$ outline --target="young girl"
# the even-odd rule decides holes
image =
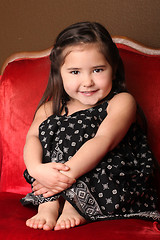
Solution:
[[[40,103],[33,122],[28,133],[24,150],[24,159],[27,169],[24,174],[27,181],[32,184],[33,192],[28,194],[22,201],[23,205],[31,203],[39,206],[37,215],[26,221],[27,226],[37,229],[54,230],[66,229],[92,221],[126,218],[160,219],[160,215],[157,210],[157,198],[152,178],[153,170],[153,164],[152,155],[147,145],[146,137],[136,121],[137,106],[135,100],[127,91],[125,85],[123,64],[117,48],[106,29],[101,25],[97,23],[84,22],[75,24],[67,28],[58,35],[53,49],[50,56],[51,62],[51,71],[48,85]]]

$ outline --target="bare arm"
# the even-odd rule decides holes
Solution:
[[[37,166],[38,165],[42,163],[42,156],[43,152],[41,144],[39,140],[39,125],[48,117],[52,114],[51,109],[51,104],[50,102],[45,105],[41,106],[38,110],[28,132],[24,149],[24,161],[28,171],[31,176],[35,177],[35,169]]]
[[[51,109],[51,103],[47,103],[45,108],[44,109],[44,105],[37,111],[36,115],[32,124],[28,132],[26,139],[26,143],[24,149],[24,161],[30,175],[35,178],[38,182],[49,188],[56,189],[56,193],[65,189],[72,185],[74,181],[75,180],[71,178],[67,176],[66,176],[58,170],[68,171],[69,167],[68,169],[64,164],[56,163],[54,163],[42,164],[42,156],[43,152],[41,144],[39,140],[39,126],[48,116],[52,114]]]
[[[108,114],[100,126],[95,137],[84,144],[77,152],[66,164],[71,169],[67,172],[60,171],[66,175],[77,179],[78,178],[91,170],[99,163],[106,153],[110,151],[115,147],[116,147],[126,134],[131,124],[135,121],[136,109],[136,103],[134,99],[130,94],[126,93],[120,93],[113,98],[110,102],[107,110]]]

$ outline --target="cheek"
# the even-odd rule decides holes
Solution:
[[[73,92],[76,91],[77,87],[75,83],[72,81],[65,81],[67,82],[63,82],[64,89],[68,94]]]
[[[67,76],[66,78],[66,75],[63,75],[63,72],[61,75],[64,89],[67,93],[69,89],[70,84],[71,86],[70,80]]]
[[[105,89],[109,89],[109,91],[112,87],[112,78],[107,78],[109,79],[105,78],[100,82],[99,83],[101,88],[107,90]]]
[[[64,89],[66,92],[67,94],[69,92],[69,88],[68,84],[63,83],[65,84],[63,84]]]
[[[108,82],[104,84],[103,84],[101,89],[103,89],[103,94],[108,95],[112,88],[112,81],[110,81]]]

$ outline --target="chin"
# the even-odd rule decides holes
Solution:
[[[92,107],[96,105],[100,100],[95,100],[97,101],[86,101],[80,102],[83,104],[87,106]]]

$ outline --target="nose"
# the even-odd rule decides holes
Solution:
[[[94,83],[93,82],[92,76],[90,74],[86,74],[88,75],[85,75],[83,81],[83,85],[84,87],[88,87],[93,86]]]

